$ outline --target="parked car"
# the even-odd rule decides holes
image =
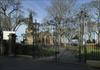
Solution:
[[[70,44],[76,46],[80,43],[79,42],[77,39],[74,39],[70,41]]]

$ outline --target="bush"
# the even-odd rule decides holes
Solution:
[[[93,39],[92,42],[95,43],[95,39]]]
[[[42,56],[50,56],[55,55],[55,49],[53,48],[44,48],[40,50],[41,57]]]
[[[92,42],[90,39],[86,41],[88,42],[86,43],[96,43],[95,39],[92,39]]]
[[[25,45],[23,46],[17,46],[17,51],[16,49],[17,54],[28,55],[32,55],[32,46],[30,45]]]
[[[87,43],[91,43],[91,42],[90,38],[88,41],[87,39]]]
[[[55,54],[55,49],[50,47],[48,48],[40,48],[42,47],[39,48],[38,46],[34,46],[34,47],[31,45],[25,45],[23,46],[18,46],[17,49],[17,54],[26,55],[32,55],[34,57],[40,57],[47,56],[51,56]]]

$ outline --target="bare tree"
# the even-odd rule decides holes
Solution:
[[[19,14],[21,6],[21,0],[0,0],[0,15],[2,18],[1,22],[1,26],[2,26],[4,30],[14,30],[18,24],[18,18],[22,16]]]
[[[66,17],[67,13],[70,13],[68,12],[72,9],[73,5],[75,5],[76,0],[54,0],[52,1],[50,6],[48,6],[47,10],[49,17],[58,21],[60,21],[64,18]]]
[[[98,17],[94,20],[96,20],[97,24],[98,33],[97,31],[98,37],[98,43],[100,43],[100,38],[99,40],[100,34],[100,0],[93,0],[85,6],[89,7],[87,8],[93,8],[91,9],[96,8],[94,9],[95,11],[95,15]]]
[[[93,0],[91,3],[93,7],[94,7],[99,11],[95,14],[98,16],[98,26],[97,24],[98,31],[98,43],[100,43],[100,0]]]
[[[58,41],[59,39],[59,45],[61,42],[61,36],[62,32],[61,32],[63,28],[62,26],[64,22],[65,24],[65,20],[68,15],[70,11],[71,9],[72,11],[72,7],[75,5],[76,1],[77,0],[52,0],[50,7],[49,5],[47,9],[48,15],[52,21],[51,23],[54,23],[56,27],[56,30],[55,30],[57,34],[58,39],[57,37]]]
[[[81,47],[83,44],[83,36],[85,33],[86,32],[89,31],[84,28],[88,25],[86,24],[90,24],[88,23],[90,19],[90,17],[87,10],[83,9],[81,9],[79,13],[78,13],[76,17],[78,17],[79,29],[79,34],[80,38],[79,36],[80,40],[79,38]],[[85,31],[85,30],[86,30],[87,31]]]

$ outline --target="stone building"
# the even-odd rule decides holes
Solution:
[[[32,26],[32,28],[28,28],[26,29],[25,42],[23,42],[27,45],[33,45],[33,43],[36,43],[36,38],[38,37],[39,27],[39,23],[35,22],[36,23],[32,23],[33,28]]]
[[[28,28],[27,26],[25,37],[25,42],[24,40],[25,45],[33,45],[34,42],[36,42],[36,38],[38,37],[39,27],[39,23],[36,22],[38,21],[33,22],[33,19],[32,12],[30,12],[29,17],[28,24]],[[33,42],[33,40],[34,40],[34,41]]]

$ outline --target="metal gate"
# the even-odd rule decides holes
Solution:
[[[62,36],[64,28],[60,28],[60,26],[53,24],[44,24],[35,23],[31,25],[33,26],[32,27],[31,29],[27,29],[26,32],[25,36],[22,42],[20,43],[22,44],[17,44],[17,52],[16,50],[17,55],[24,55],[31,56],[35,59],[40,58],[45,58],[43,57],[48,58],[46,57],[50,58],[49,57],[51,58],[52,56],[52,61],[61,62],[78,62],[79,50],[79,49],[78,45],[73,45],[66,43],[62,42],[63,38],[64,40],[64,35]]]

